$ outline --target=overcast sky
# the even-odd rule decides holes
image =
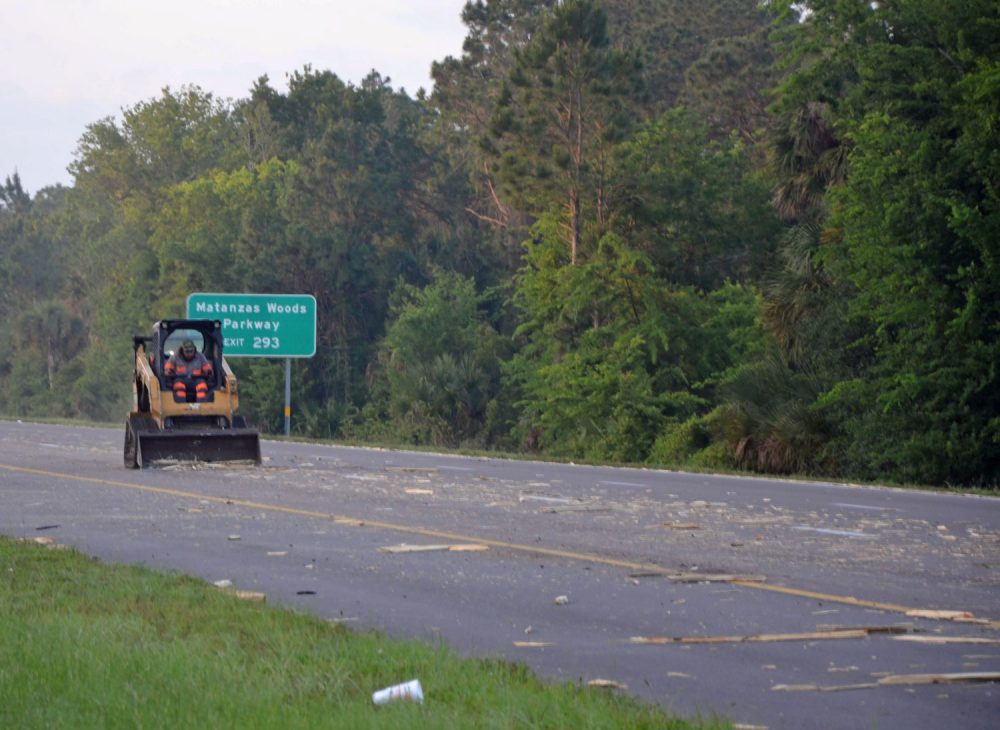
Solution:
[[[16,171],[31,194],[48,184],[73,182],[66,170],[86,125],[159,95],[162,88],[194,84],[222,98],[244,98],[257,78],[267,73],[275,89],[286,91],[286,75],[310,63],[315,70],[331,70],[342,79],[357,84],[372,68],[391,78],[392,85],[414,95],[420,87],[431,90],[430,69],[432,61],[459,55],[466,30],[459,19],[464,0],[149,0],[0,0],[0,173],[0,182]]]

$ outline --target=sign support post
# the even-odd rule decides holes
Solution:
[[[290,435],[291,397],[291,358],[285,358],[285,397],[284,420],[284,433],[286,437]]]

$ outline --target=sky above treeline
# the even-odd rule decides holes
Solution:
[[[0,0],[0,114],[0,182],[17,172],[24,187],[32,193],[47,185],[73,183],[67,170],[86,125],[158,96],[164,87],[176,89],[192,83],[221,98],[246,98],[254,81],[266,73],[275,89],[285,91],[287,75],[309,64],[316,70],[330,70],[346,81],[356,84],[373,69],[390,78],[393,87],[415,95],[419,87],[431,91],[430,66],[436,60],[459,55],[466,30],[459,17],[465,0],[174,0],[168,3],[129,0]]]

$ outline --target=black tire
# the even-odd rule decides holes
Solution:
[[[233,417],[233,428],[247,428],[247,424],[246,419],[242,416],[237,415]]]
[[[138,442],[137,437],[131,423],[127,420],[125,426],[124,449],[124,467],[131,469],[139,469],[138,456]]]

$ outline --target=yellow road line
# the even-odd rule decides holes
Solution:
[[[182,490],[77,475],[0,463],[0,468],[16,472],[51,477],[182,498],[330,521],[340,524],[348,524],[466,543],[474,542],[512,551],[604,565],[635,571],[668,575],[672,572],[656,564],[627,561],[593,554],[477,537],[465,534],[329,513],[226,497],[220,497]],[[905,614],[916,609],[900,605],[867,600],[753,581],[734,580],[729,583],[740,587],[779,593],[793,596]],[[1000,622],[990,621],[986,626],[1000,629]]]

